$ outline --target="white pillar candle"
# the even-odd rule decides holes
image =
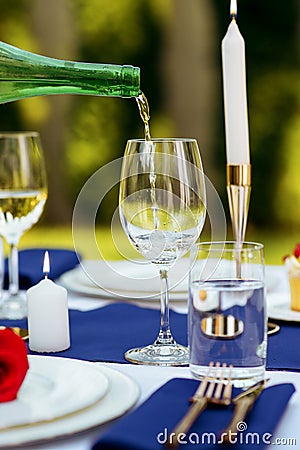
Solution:
[[[65,350],[70,347],[69,321],[67,295],[67,289],[57,285],[47,277],[49,270],[45,270],[45,265],[47,257],[45,254],[44,270],[46,274],[46,278],[42,280],[36,285],[27,290],[27,296],[28,319],[29,341],[29,347],[32,351],[43,352],[55,352]]]
[[[247,101],[245,53],[245,48],[244,39],[240,33],[235,19],[236,13],[236,1],[231,0],[231,13],[232,19],[227,32],[222,42],[223,89],[224,103],[226,140],[227,160],[227,164],[249,164],[250,160],[249,149],[249,137],[248,124]]]

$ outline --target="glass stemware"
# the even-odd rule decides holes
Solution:
[[[132,362],[140,364],[165,365],[188,365],[189,355],[188,348],[177,343],[173,337],[170,329],[169,314],[168,283],[168,271],[173,264],[186,253],[199,236],[203,226],[206,212],[205,205],[205,185],[200,154],[196,140],[192,139],[159,139],[143,140],[128,140],[122,167],[119,198],[119,212],[122,225],[129,239],[141,255],[157,267],[161,281],[161,300],[160,327],[158,336],[154,343],[142,348],[129,349],[125,354],[125,358]]]
[[[25,296],[19,292],[18,243],[24,232],[32,227],[39,219],[44,207],[47,197],[47,188],[46,175],[42,150],[38,132],[0,133],[0,235],[5,238],[10,248],[9,261],[9,287],[8,292],[3,298],[0,314],[3,318],[18,319],[26,316],[26,307]]]

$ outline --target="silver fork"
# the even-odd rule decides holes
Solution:
[[[215,365],[215,373],[213,377],[210,376],[212,370],[214,366],[214,362],[210,362],[208,369],[203,380],[202,380],[190,401],[192,404],[187,412],[174,429],[169,436],[166,444],[167,448],[177,448],[179,445],[179,437],[182,437],[182,433],[187,433],[195,421],[206,408],[209,403],[227,406],[231,403],[232,389],[231,379],[232,365],[228,366],[225,362],[221,365],[218,361]],[[226,370],[228,367],[228,374],[225,378]]]

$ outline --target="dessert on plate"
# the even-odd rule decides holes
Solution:
[[[292,255],[288,255],[284,257],[284,262],[286,267],[289,280],[291,300],[291,309],[296,311],[300,311],[300,243],[297,243],[295,247],[294,251]]]

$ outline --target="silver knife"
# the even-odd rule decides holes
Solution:
[[[220,436],[220,441],[227,444],[234,443],[236,437],[239,432],[243,431],[240,426],[240,423],[243,422],[246,416],[263,390],[265,385],[270,379],[264,379],[254,385],[245,391],[236,396],[232,401],[235,406],[232,418],[230,422],[226,428],[222,432]]]

